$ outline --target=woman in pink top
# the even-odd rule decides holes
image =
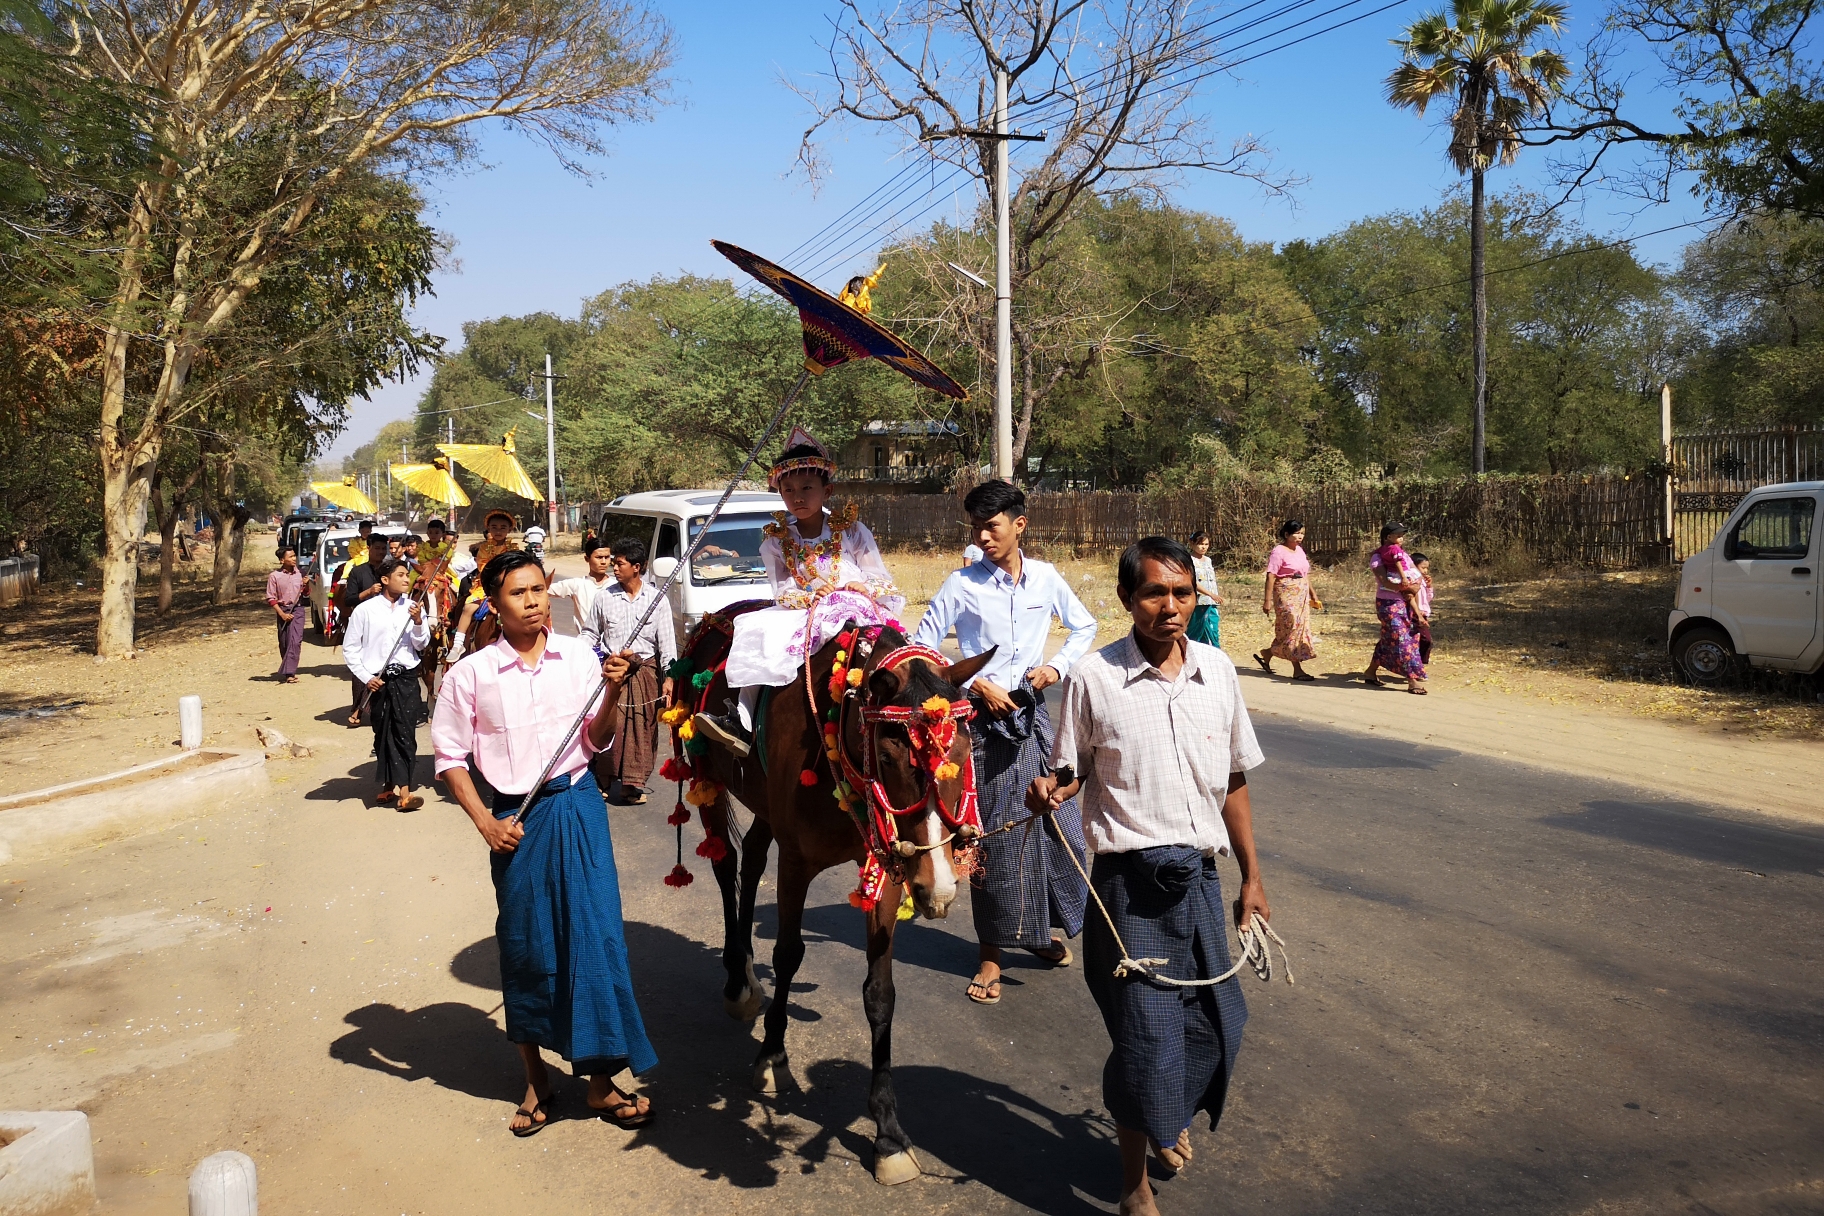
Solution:
[[[1309,626],[1309,613],[1323,608],[1310,585],[1310,562],[1303,546],[1305,527],[1301,520],[1292,519],[1284,521],[1278,532],[1280,543],[1272,550],[1267,563],[1262,612],[1274,616],[1275,627],[1274,640],[1268,649],[1254,654],[1255,661],[1268,673],[1272,673],[1271,660],[1276,657],[1291,661],[1293,681],[1314,681],[1301,665],[1317,655]]]
[[[1402,523],[1390,521],[1383,526],[1380,547],[1371,555],[1369,565],[1376,579],[1376,610],[1382,627],[1377,643],[1362,679],[1372,685],[1382,685],[1377,671],[1384,666],[1407,680],[1407,693],[1426,696],[1426,675],[1420,639],[1421,630],[1430,628],[1422,574],[1400,543],[1408,531]]]
[[[497,927],[507,1038],[519,1047],[528,1086],[508,1127],[515,1136],[531,1136],[550,1121],[554,1090],[539,1049],[549,1047],[589,1079],[587,1102],[592,1109],[623,1128],[641,1127],[653,1117],[648,1098],[621,1092],[611,1079],[624,1070],[642,1074],[657,1064],[634,994],[626,949],[617,875],[605,802],[588,766],[591,755],[607,746],[619,725],[618,698],[630,672],[629,654],[611,655],[598,666],[593,650],[579,639],[550,633],[545,573],[532,554],[515,550],[496,555],[482,571],[482,586],[503,630],[499,640],[465,657],[447,672],[432,723],[437,772],[489,845],[498,912]],[[511,820],[584,707],[594,709],[583,730],[563,747],[548,779],[517,824]],[[491,807],[484,803],[468,770],[471,758],[495,791]]]

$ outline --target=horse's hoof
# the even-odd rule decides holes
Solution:
[[[759,992],[751,988],[744,987],[742,994],[738,999],[724,998],[725,1012],[733,1019],[744,1022],[751,1022],[757,1017],[762,1007],[763,999]]]
[[[877,1183],[889,1186],[903,1184],[920,1176],[921,1169],[912,1151],[908,1148],[892,1155],[877,1159],[874,1171]]]
[[[787,1075],[787,1055],[783,1052],[776,1054],[763,1056],[755,1062],[752,1078],[753,1088],[764,1095],[775,1096],[779,1091],[779,1080],[782,1075]]]

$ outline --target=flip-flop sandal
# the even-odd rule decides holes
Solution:
[[[1383,687],[1387,683],[1378,677],[1362,673],[1359,677],[1364,684],[1377,687]]]
[[[1052,945],[1060,952],[1055,955],[1043,950],[1032,948],[1026,948],[1028,953],[1055,968],[1066,968],[1073,964],[1074,956],[1066,942],[1053,938]]]
[[[389,789],[377,795],[376,801],[381,804],[387,804],[392,802],[397,796],[397,792]]]
[[[979,972],[966,989],[966,994],[970,1000],[978,1004],[989,1005],[999,1004],[1001,998],[1001,981],[997,979],[992,981],[983,980]],[[990,993],[986,996],[976,996],[975,988]]]
[[[1270,657],[1264,657],[1261,653],[1257,652],[1252,656],[1261,669],[1269,674],[1273,673],[1272,672]]]
[[[649,1100],[647,1108],[644,1112],[640,1112],[638,1106],[638,1095],[634,1095],[631,1099],[612,1104],[608,1107],[592,1107],[601,1119],[625,1130],[633,1130],[649,1124],[655,1115]],[[632,1111],[636,1113],[623,1115],[622,1111]]]
[[[402,812],[410,812],[422,808],[424,801],[422,795],[410,794],[399,800],[396,810]]]
[[[1406,690],[1409,694],[1418,695],[1428,695],[1428,690],[1422,685],[1409,685]]]
[[[552,1100],[548,1099],[533,1108],[518,1107],[514,1114],[525,1116],[532,1121],[524,1128],[509,1127],[509,1131],[517,1138],[529,1138],[541,1131],[552,1122],[550,1108]],[[537,1117],[542,1114],[545,1117],[541,1120]]]
[[[1307,673],[1296,673],[1291,678],[1293,682],[1315,682],[1315,678]]]

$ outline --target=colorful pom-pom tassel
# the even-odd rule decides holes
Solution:
[[[907,921],[913,918],[916,910],[909,886],[905,891],[901,902],[897,910],[897,921]]]
[[[683,802],[679,801],[666,821],[669,826],[678,827],[689,822],[690,815]]]
[[[664,879],[666,885],[676,888],[682,888],[689,885],[694,881],[694,877],[686,867],[679,863],[673,869]]]
[[[660,713],[660,720],[668,726],[677,727],[692,713],[687,705],[680,703]]]
[[[807,768],[800,771],[799,779],[801,786],[808,787],[814,787],[818,782],[818,777],[814,770]]]
[[[947,716],[952,705],[946,698],[939,696],[934,696],[921,703],[921,709],[929,716]]]
[[[858,687],[863,683],[864,673],[861,668],[852,668],[847,671],[846,680],[849,687]]]
[[[948,780],[956,778],[960,773],[960,768],[956,763],[946,762],[937,767],[934,774],[938,780]]]
[[[691,678],[692,686],[699,690],[706,688],[713,680],[715,675],[714,671],[702,671],[694,674]]]
[[[698,846],[696,850],[697,855],[704,857],[712,863],[721,862],[728,854],[728,848],[720,837],[711,835],[706,837]]]
[[[660,770],[660,775],[664,780],[676,782],[689,780],[692,775],[691,767],[685,763],[679,758],[674,756],[666,760]]]

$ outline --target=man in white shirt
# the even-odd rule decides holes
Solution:
[[[622,692],[621,725],[609,747],[598,753],[592,769],[604,791],[620,785],[609,797],[615,805],[642,805],[656,756],[659,714],[671,701],[674,680],[666,673],[678,654],[670,604],[659,602],[637,637],[632,635],[636,624],[658,597],[658,586],[645,579],[648,551],[645,541],[635,537],[621,537],[606,546],[613,579],[596,591],[581,636],[602,655],[631,653],[636,661]]]
[[[915,631],[915,642],[936,648],[953,628],[965,659],[992,650],[995,656],[967,687],[978,714],[971,725],[980,812],[988,833],[1025,816],[1024,799],[1030,780],[1048,770],[1053,731],[1043,696],[1093,645],[1097,622],[1053,565],[1025,556],[1020,544],[1028,523],[1024,492],[1006,481],[989,481],[969,492],[963,503],[982,559],[948,576]],[[1081,930],[1087,892],[1078,865],[1085,857],[1080,822],[1069,812],[1059,817],[1061,838],[1040,822],[986,837],[982,845],[982,873],[971,892],[971,908],[979,945],[979,968],[966,993],[976,1003],[995,1004],[1001,998],[1001,949],[1023,948],[1053,967],[1073,962],[1067,941]],[[1045,653],[1054,616],[1071,632],[1063,647],[1048,660]]]
[[[419,655],[431,638],[421,605],[407,594],[413,575],[404,558],[388,556],[377,565],[378,593],[356,605],[344,632],[343,653],[352,678],[363,687],[364,708],[375,735],[376,774],[380,789],[376,800],[383,805],[398,799],[397,810],[416,810],[424,801],[411,792],[416,758],[416,730],[425,713],[418,680]]]
[[[1124,1174],[1120,1207],[1124,1213],[1156,1214],[1145,1163],[1149,1144],[1169,1168],[1180,1168],[1192,1156],[1188,1129],[1198,1109],[1218,1121],[1248,1012],[1236,976],[1215,985],[1174,987],[1114,970],[1123,957],[1163,960],[1156,973],[1178,980],[1207,980],[1231,968],[1216,853],[1233,853],[1243,881],[1235,912],[1240,925],[1271,917],[1254,842],[1246,770],[1263,763],[1232,662],[1219,649],[1184,637],[1197,598],[1192,555],[1179,541],[1150,536],[1129,547],[1120,560],[1117,591],[1133,619],[1132,632],[1077,663],[1067,683],[1052,763],[1058,775],[1035,778],[1027,798],[1033,811],[1059,810],[1067,797],[1080,793],[1083,825],[1095,858],[1090,877],[1100,908],[1083,929],[1084,970],[1113,1045],[1103,1076],[1104,1102],[1116,1124]]]
[[[579,634],[592,645],[595,640],[587,632],[592,607],[598,592],[615,583],[610,564],[611,555],[608,543],[592,536],[585,544],[584,555],[588,568],[588,575],[558,580],[550,585],[548,593],[551,598],[562,597],[571,600]]]

